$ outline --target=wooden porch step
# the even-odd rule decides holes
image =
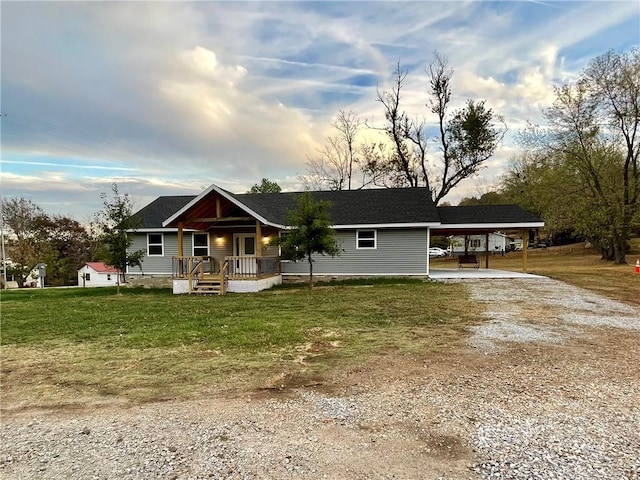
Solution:
[[[192,293],[197,294],[220,294],[222,290],[218,287],[219,288],[195,288],[192,292]]]
[[[219,276],[215,276],[211,275],[200,279],[195,287],[193,288],[192,293],[201,294],[221,294],[222,290],[222,281]]]

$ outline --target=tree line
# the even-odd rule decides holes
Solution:
[[[479,199],[467,199],[466,203],[517,203],[545,219],[545,228],[551,239],[565,237],[586,239],[601,251],[603,259],[625,264],[631,236],[640,235],[640,48],[624,52],[609,51],[593,59],[581,73],[578,81],[556,87],[554,104],[543,112],[547,125],[532,125],[520,134],[519,141],[523,153],[513,159],[496,192],[488,192]]]
[[[89,225],[85,225],[67,216],[46,214],[38,205],[22,197],[2,200],[2,233],[3,249],[2,268],[8,278],[13,278],[20,287],[29,286],[24,283],[40,263],[46,264],[46,281],[49,286],[77,285],[77,270],[89,261],[101,261],[124,272],[127,266],[140,265],[144,255],[144,251],[128,252],[132,239],[129,231],[137,227],[136,220],[132,215],[133,206],[129,195],[120,193],[116,184],[113,184],[111,197],[105,193],[101,194],[103,209],[96,213]]]
[[[546,124],[530,126],[516,136],[522,153],[512,159],[496,190],[475,201],[482,203],[515,203],[541,216],[551,237],[570,235],[587,239],[601,251],[604,259],[625,263],[630,238],[640,230],[640,50],[636,48],[626,52],[609,51],[591,60],[576,81],[556,86],[554,105],[542,111]],[[486,107],[483,100],[468,100],[463,108],[451,111],[453,70],[444,56],[435,51],[434,60],[425,72],[427,97],[425,106],[435,117],[435,134],[430,135],[425,117],[414,119],[404,108],[407,73],[399,63],[393,73],[392,86],[376,93],[386,121],[381,125],[371,125],[352,111],[340,111],[333,125],[335,133],[327,138],[324,146],[307,160],[307,172],[300,177],[307,189],[341,190],[373,187],[428,187],[437,206],[463,179],[475,176],[484,166],[504,137],[506,127],[501,116]],[[367,140],[372,131],[382,132],[384,138],[378,143]]]

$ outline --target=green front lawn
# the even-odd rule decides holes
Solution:
[[[83,403],[111,398],[145,401],[162,398],[189,397],[216,392],[286,384],[329,374],[332,369],[364,363],[371,355],[390,350],[409,353],[426,352],[459,342],[464,336],[465,327],[481,318],[479,312],[470,301],[462,285],[396,279],[372,284],[339,284],[317,287],[310,291],[303,287],[272,290],[255,294],[229,294],[225,296],[173,296],[169,290],[125,289],[117,296],[113,288],[37,289],[2,292],[0,304],[2,319],[2,372],[3,408],[22,406],[46,406]]]

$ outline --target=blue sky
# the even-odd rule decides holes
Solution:
[[[375,91],[388,85],[397,60],[409,71],[405,89],[406,109],[413,116],[434,120],[426,107],[426,70],[436,50],[447,56],[455,72],[453,80],[454,108],[470,98],[483,100],[506,120],[510,132],[480,177],[467,180],[446,199],[454,203],[464,196],[481,194],[498,181],[509,159],[519,152],[512,138],[528,121],[541,122],[541,111],[553,101],[553,86],[574,80],[589,60],[609,49],[626,50],[640,44],[640,2],[550,1],[514,2],[358,2],[1,2],[1,178],[3,198],[28,197],[49,213],[69,215],[84,222],[101,208],[100,193],[109,191],[113,182],[132,197],[136,210],[161,195],[197,194],[212,183],[240,193],[266,176],[291,191],[302,188],[297,175],[304,174],[307,156],[313,156],[331,130],[329,125],[339,110],[352,110],[375,125],[384,119]]]

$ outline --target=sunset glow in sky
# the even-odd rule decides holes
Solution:
[[[375,124],[384,120],[375,89],[388,86],[398,60],[408,71],[404,104],[412,116],[434,121],[425,105],[428,100],[426,73],[434,49],[446,55],[454,69],[454,108],[469,99],[485,99],[489,107],[504,117],[510,133],[479,179],[466,180],[446,199],[454,203],[463,196],[476,195],[498,181],[510,157],[518,152],[513,137],[529,121],[541,121],[541,111],[553,101],[553,86],[575,79],[589,60],[609,49],[626,50],[640,44],[640,1],[422,2],[19,2],[1,2],[1,178],[3,198],[27,197],[51,214],[65,214],[85,222],[101,207],[100,192],[109,192],[112,181],[132,196],[136,210],[160,195],[197,194],[213,183],[235,192],[242,192],[265,176],[276,181],[286,190],[300,190],[298,175],[305,173],[305,161],[321,146],[339,109],[352,110]]]

